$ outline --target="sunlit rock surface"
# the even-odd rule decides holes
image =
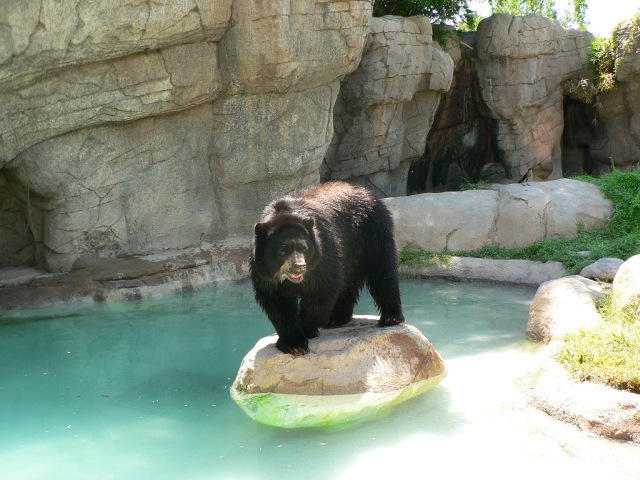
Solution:
[[[616,274],[620,267],[624,262],[623,260],[616,258],[602,258],[583,268],[580,272],[580,276],[595,280],[607,281],[610,282],[614,279]]]
[[[547,182],[535,182],[528,185],[519,184],[497,185],[494,190],[473,190],[460,192],[430,193],[385,199],[386,204],[393,214],[396,240],[399,250],[408,247],[433,252],[460,250],[474,250],[486,245],[495,245],[505,247],[523,247],[545,238],[570,238],[577,234],[579,224],[588,229],[605,226],[611,214],[612,204],[595,185],[571,179],[563,179]]]
[[[549,344],[539,353],[541,358],[540,366],[527,381],[530,403],[554,417],[596,434],[620,440],[640,443],[640,395],[587,381],[580,382],[571,378],[563,366],[554,360],[554,354],[562,344],[561,338],[563,334],[585,328],[602,321],[595,304],[605,287],[594,281],[578,276],[571,276],[543,284],[538,290],[532,303],[526,332],[529,337]],[[612,285],[612,307],[620,309],[629,306],[638,309],[637,297],[640,293],[640,254],[626,261],[620,267]]]
[[[446,371],[442,359],[427,338],[415,327],[405,324],[384,328],[377,327],[378,316],[355,316],[349,324],[336,329],[322,329],[318,338],[310,340],[310,352],[302,357],[283,354],[274,346],[278,336],[273,335],[260,340],[243,360],[231,391],[232,397],[250,417],[262,423],[287,428],[336,425],[363,420],[375,415],[385,408],[397,404],[431,389],[445,377]]]
[[[496,123],[495,140],[509,177],[515,182],[531,168],[535,179],[556,179],[562,177],[561,139],[564,127],[563,108],[563,82],[571,78],[589,77],[588,56],[593,35],[585,31],[564,29],[558,21],[538,15],[516,16],[495,14],[479,23],[477,37],[477,77],[489,115]]]
[[[595,326],[600,320],[600,316],[595,307],[596,300],[602,296],[604,287],[597,282],[589,279],[574,275],[546,282],[540,286],[531,305],[526,331],[527,336],[537,341],[548,342],[559,337],[565,333],[572,332],[584,327]]]
[[[442,94],[450,88],[453,72],[453,60],[432,38],[432,26],[425,16],[405,18],[387,16],[371,19],[371,29],[365,44],[361,62],[356,71],[346,76],[341,85],[334,112],[335,132],[321,169],[322,180],[336,179],[347,180],[368,185],[378,196],[405,195],[407,177],[411,160],[418,158],[423,154],[427,137]]]
[[[640,255],[635,255],[621,265],[614,279],[612,286],[613,291],[612,306],[614,309],[621,310],[629,306],[635,307],[636,313],[640,315],[640,305],[637,304],[640,302]]]

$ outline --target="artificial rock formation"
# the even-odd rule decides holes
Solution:
[[[630,313],[640,317],[640,255],[635,255],[623,263],[618,270],[614,278],[612,286],[613,291],[612,302],[612,308],[615,310],[622,310],[631,307]]]
[[[486,245],[494,245],[506,247],[522,247],[545,238],[570,238],[577,234],[578,223],[587,228],[603,227],[610,217],[612,205],[595,185],[568,179],[523,184],[496,185],[494,190],[471,190],[462,192],[428,193],[406,197],[389,198],[384,200],[394,216],[394,225],[396,240],[399,249],[406,247],[437,253],[449,250],[474,250]]]
[[[244,358],[231,390],[231,395],[250,417],[263,423],[286,428],[332,425],[358,421],[371,417],[386,407],[399,403],[433,388],[446,376],[446,370],[443,361],[428,339],[415,327],[405,324],[382,328],[377,325],[377,316],[355,316],[351,322],[338,328],[321,329],[320,336],[309,341],[310,352],[300,357],[280,352],[275,346],[277,335],[262,338]]]
[[[212,243],[247,243],[257,214],[268,201],[294,189],[316,184],[322,179],[348,179],[381,186],[377,194],[403,193],[409,159],[420,155],[440,94],[449,87],[452,60],[432,43],[428,19],[372,18],[369,0],[283,2],[193,0],[185,2],[110,2],[56,3],[48,0],[12,1],[0,5],[0,16],[7,21],[0,27],[0,177],[0,266],[37,265],[51,271],[69,271],[78,258],[88,255],[108,258],[147,255]],[[334,107],[340,90],[340,95],[334,137]],[[340,84],[360,63],[363,68]]]
[[[594,172],[607,171],[612,164],[621,169],[633,168],[640,164],[640,34],[640,15],[636,15],[634,18],[619,25],[613,35],[620,56],[616,66],[616,86],[612,90],[598,94],[595,103],[594,113],[590,116],[593,126],[590,135],[584,142],[594,167]]]
[[[589,32],[564,29],[557,21],[541,16],[516,17],[508,15],[498,14],[483,20],[479,25],[477,35],[477,73],[483,99],[491,118],[495,123],[496,157],[505,167],[509,178],[518,181],[529,169],[533,169],[533,179],[556,179],[562,177],[561,141],[564,127],[563,110],[563,82],[570,78],[589,77],[588,56],[593,37]]]
[[[109,257],[149,254],[199,245],[202,240],[216,241],[249,235],[256,213],[276,195],[319,182],[319,168],[333,133],[333,107],[342,77],[357,67],[369,28],[371,9],[370,1],[287,2],[279,0],[267,4],[258,1],[114,2],[55,3],[48,0],[14,0],[0,4],[0,162],[0,266],[37,263],[52,271],[68,271],[78,257],[88,254]]]
[[[528,390],[530,403],[554,417],[575,425],[584,430],[615,439],[640,443],[640,395],[587,381],[575,381],[553,357],[562,344],[562,335],[595,325],[602,320],[596,308],[596,301],[609,287],[579,276],[570,276],[543,284],[538,290],[531,306],[526,332],[529,337],[547,344],[539,354],[540,366],[525,383]],[[628,309],[640,316],[640,254],[622,263],[612,285],[612,305],[614,309]]]
[[[432,39],[432,28],[426,17],[401,18],[388,16],[372,19],[371,28],[359,67],[342,82],[336,105],[334,119],[335,133],[323,164],[322,178],[354,181],[369,186],[378,196],[406,195],[407,175],[411,161],[421,156],[441,95],[449,89],[453,71],[453,60]]]
[[[624,262],[623,260],[616,258],[601,258],[591,264],[586,266],[580,271],[579,275],[586,278],[603,281],[612,282],[620,267]]]
[[[595,307],[596,300],[602,296],[605,289],[599,282],[575,275],[548,281],[541,285],[538,289],[530,307],[529,317],[526,329],[526,335],[534,340],[547,343],[554,339],[560,338],[563,334],[594,326],[600,321],[600,316]]]

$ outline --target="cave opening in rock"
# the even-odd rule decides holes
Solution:
[[[37,256],[37,232],[41,223],[38,218],[42,217],[32,205],[33,196],[28,187],[21,182],[11,169],[0,169],[0,267],[35,266]]]
[[[562,138],[562,171],[565,176],[579,175],[584,173],[592,175],[599,173],[590,152],[590,144],[596,136],[598,123],[596,106],[592,103],[584,103],[569,97],[565,97],[563,106],[564,112],[564,128]]]

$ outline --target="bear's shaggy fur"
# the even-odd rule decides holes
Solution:
[[[396,251],[391,214],[384,204],[363,187],[341,182],[331,182],[286,196],[270,203],[255,226],[253,249],[250,261],[251,277],[256,299],[272,323],[278,335],[277,348],[286,353],[303,354],[308,352],[308,339],[318,336],[318,328],[342,325],[350,321],[362,287],[366,284],[380,312],[379,326],[395,325],[404,321],[398,283]]]

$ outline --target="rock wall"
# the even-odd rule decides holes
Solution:
[[[602,93],[596,98],[595,134],[589,137],[585,144],[594,163],[598,165],[598,170],[608,170],[612,164],[621,169],[632,168],[640,165],[640,34],[640,14],[633,19],[622,23],[614,33],[614,38],[618,48],[622,54],[617,64],[616,77],[617,86],[613,90]]]
[[[617,71],[620,88],[599,98],[599,128],[561,143],[564,125],[562,81],[586,75],[590,33],[562,29],[558,23],[545,17],[496,15],[480,22],[474,54],[462,54],[458,43],[445,52],[431,40],[431,26],[426,18],[372,17],[370,0],[275,2],[223,0],[77,2],[46,0],[11,0],[0,3],[0,140],[0,266],[37,265],[51,271],[68,271],[80,257],[127,257],[179,251],[199,245],[248,243],[253,222],[265,203],[289,191],[333,178],[369,185],[379,196],[456,189],[463,177],[474,181],[487,161],[504,171],[505,181],[514,181],[533,168],[533,179],[550,179],[562,176],[561,149],[570,144],[577,162],[588,153],[600,164],[633,165],[640,160],[638,106],[638,49],[628,50]],[[437,109],[453,82],[454,58],[457,64],[453,91]],[[573,123],[581,123],[578,105]]]
[[[561,140],[564,127],[563,108],[563,82],[570,78],[589,77],[588,56],[593,37],[589,32],[564,29],[557,21],[541,16],[514,17],[507,15],[494,15],[480,22],[477,34],[477,72],[483,98],[490,116],[495,122],[495,135],[497,147],[497,160],[504,165],[508,177],[516,181],[524,175],[529,168],[533,168],[533,179],[556,179],[562,177],[562,163]]]
[[[622,23],[613,34],[621,58],[617,64],[616,87],[589,100],[583,95],[577,95],[566,84],[582,79],[592,80],[593,75],[588,59],[593,36],[587,32],[563,29],[556,21],[540,16],[513,17],[506,15],[495,15],[481,21],[477,32],[466,33],[459,41],[450,42],[447,51],[455,61],[455,69],[451,88],[444,96],[427,139],[424,155],[412,164],[408,181],[408,192],[414,193],[458,190],[463,181],[516,182],[531,169],[530,180],[542,180],[583,173],[598,175],[610,170],[611,166],[622,169],[633,168],[640,163],[640,100],[638,96],[640,76],[640,16]]]
[[[407,188],[409,193],[438,192],[459,190],[464,181],[477,182],[484,165],[495,161],[494,122],[490,118],[484,102],[476,73],[477,55],[475,44],[477,36],[475,32],[468,32],[460,37],[452,31],[447,46],[447,52],[453,59],[455,66],[451,88],[445,93],[436,113],[433,126],[427,138],[426,147],[422,156],[412,162]]]
[[[370,1],[283,1],[233,0],[70,2],[47,0],[11,0],[0,5],[0,193],[0,266],[37,263],[52,271],[66,271],[83,255],[116,256],[140,255],[248,235],[258,210],[276,195],[319,182],[319,167],[333,135],[333,108],[341,78],[357,68],[372,17]]]
[[[453,60],[432,39],[431,25],[425,17],[402,18],[390,16],[372,19],[371,28],[360,65],[355,72],[347,76],[342,83],[334,114],[335,134],[325,157],[321,174],[322,180],[337,179],[353,181],[370,187],[378,196],[405,195],[409,165],[423,154],[426,139],[442,94],[450,88],[453,71]]]

